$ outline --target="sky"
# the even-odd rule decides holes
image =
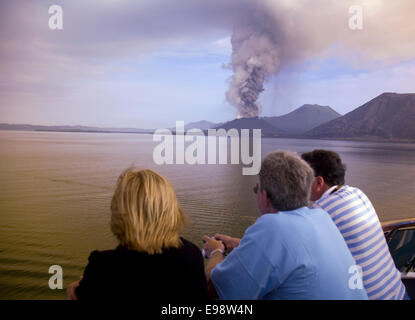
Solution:
[[[283,115],[305,104],[328,105],[343,115],[384,92],[413,93],[415,73],[415,21],[412,16],[415,11],[415,0],[357,0],[353,1],[307,0],[227,0],[139,0],[46,0],[28,1],[0,0],[0,122],[48,125],[85,125],[106,127],[171,128],[178,119],[187,123],[200,120],[219,122],[235,119],[239,109],[226,97],[234,78],[238,76],[235,62],[241,46],[236,47],[235,35],[243,31],[254,35],[245,47],[248,59],[265,57],[259,53],[261,40],[265,42],[273,52],[276,64],[267,75],[259,99],[262,116]],[[49,29],[49,7],[56,4],[63,8],[63,30]],[[355,30],[349,29],[350,8],[354,4],[361,5],[363,16],[363,29]]]

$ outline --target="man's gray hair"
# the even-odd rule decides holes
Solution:
[[[312,168],[302,159],[295,153],[283,150],[278,150],[267,155],[263,160],[259,174],[261,191],[265,189],[272,205],[277,211],[290,211],[308,205],[311,189],[311,185],[314,178],[314,174]]]

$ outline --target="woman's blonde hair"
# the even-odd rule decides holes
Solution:
[[[124,171],[120,176],[111,203],[111,229],[113,233],[119,240],[121,246],[131,249],[146,252],[150,254],[161,253],[163,249],[171,247],[179,248],[182,244],[179,235],[180,230],[187,224],[187,219],[178,202],[175,191],[171,183],[162,176],[151,170],[147,169],[135,171],[131,168]]]

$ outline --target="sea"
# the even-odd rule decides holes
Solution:
[[[180,203],[192,223],[181,235],[201,247],[203,235],[222,233],[240,237],[259,215],[254,194],[252,190],[257,181],[257,176],[242,176],[242,164],[193,165],[183,164],[157,165],[153,159],[153,151],[158,142],[154,142],[151,134],[56,132],[0,131],[0,299],[66,299],[65,287],[81,276],[91,251],[116,248],[117,242],[110,230],[110,202],[118,176],[125,169],[131,166],[152,169],[164,175],[174,185]],[[319,148],[330,149],[339,153],[347,166],[346,183],[361,188],[372,201],[381,221],[415,217],[415,144],[407,144],[375,142],[264,138],[261,142],[261,155],[280,149],[289,150],[300,153]],[[55,265],[61,266],[63,273],[63,289],[50,289],[48,284],[51,276],[49,268]]]

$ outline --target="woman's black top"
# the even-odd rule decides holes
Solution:
[[[179,248],[172,248],[166,249],[160,254],[150,254],[126,249],[120,246],[114,250],[102,251],[93,251],[89,257],[89,262],[85,269],[83,277],[75,292],[79,300],[121,300],[196,300],[207,299],[208,295],[205,275],[203,258],[200,250],[193,243],[181,238],[183,245]]]

